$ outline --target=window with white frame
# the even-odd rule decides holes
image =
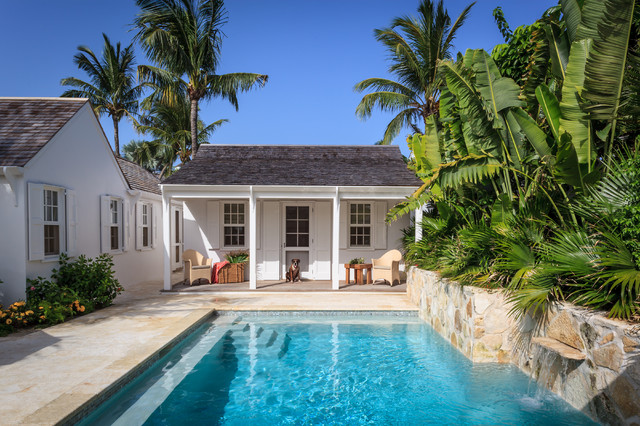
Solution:
[[[120,200],[116,199],[110,199],[110,250],[119,250],[121,246],[121,228],[122,220],[120,212]]]
[[[224,203],[223,212],[223,224],[224,246],[227,247],[245,247],[245,203]]]
[[[56,256],[60,254],[62,244],[61,239],[64,220],[64,206],[62,205],[63,197],[63,190],[60,188],[45,187],[43,190],[43,204],[44,210],[43,214],[44,236],[44,256]]]
[[[350,247],[371,247],[372,229],[371,221],[372,211],[371,203],[350,203],[349,222],[349,235]]]
[[[101,211],[100,215],[101,227],[101,251],[104,253],[111,253],[126,250],[124,237],[125,235],[124,230],[125,222],[123,202],[122,198],[104,195],[101,198]]]
[[[145,248],[149,248],[151,245],[151,207],[148,203],[142,203],[142,211],[141,213],[142,217],[141,223],[142,229],[142,246]]]

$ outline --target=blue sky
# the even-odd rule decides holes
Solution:
[[[387,27],[394,17],[415,14],[419,0],[226,0],[229,22],[223,27],[226,37],[222,46],[220,73],[235,72],[255,72],[269,75],[269,83],[263,88],[239,96],[239,112],[222,100],[214,100],[203,104],[200,116],[207,124],[224,117],[230,120],[213,134],[210,143],[239,144],[372,144],[381,138],[392,115],[378,112],[366,121],[359,120],[354,113],[362,94],[355,93],[352,86],[368,77],[389,77],[386,53],[373,36],[373,29]],[[87,45],[96,52],[101,51],[103,31],[115,42],[130,43],[133,36],[131,25],[137,9],[133,0],[90,1],[84,0],[23,0],[0,3],[0,96],[59,96],[64,90],[59,83],[62,78],[70,76],[87,78],[71,61],[79,45]],[[468,48],[491,48],[502,41],[491,13],[496,6],[501,6],[512,28],[532,22],[558,0],[512,1],[479,0],[456,38],[456,50],[464,51]],[[130,122],[125,119],[120,124],[120,145],[143,137],[135,133]],[[445,6],[454,20],[469,2],[457,0],[445,0]],[[100,120],[111,143],[113,132],[111,120],[105,116]],[[393,141],[408,155],[405,139],[408,129]],[[140,49],[136,49],[138,63],[148,63]]]

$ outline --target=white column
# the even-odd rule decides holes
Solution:
[[[250,289],[255,290],[257,287],[257,236],[256,201],[256,197],[254,193],[253,187],[250,187],[249,213],[250,217],[249,228],[249,262],[250,272],[249,277],[250,285]]]
[[[332,290],[339,290],[339,249],[340,211],[340,197],[338,188],[336,186],[336,191],[333,202],[332,241],[332,275],[331,273],[332,281]]]
[[[422,206],[418,207],[420,208],[415,209],[415,242],[421,241],[422,237],[422,219],[423,217]]]
[[[163,241],[163,264],[164,286],[164,290],[168,291],[172,289],[171,276],[171,237],[170,232],[171,216],[170,211],[171,201],[171,197],[166,194],[162,194],[162,219]]]

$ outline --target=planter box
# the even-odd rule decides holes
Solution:
[[[222,284],[223,283],[231,283],[244,282],[245,268],[245,263],[231,263],[224,266],[218,273],[218,282]]]

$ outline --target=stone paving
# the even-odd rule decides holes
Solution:
[[[128,289],[118,298],[113,306],[53,327],[29,333],[21,333],[0,339],[0,424],[47,425],[68,421],[77,410],[92,404],[98,394],[121,385],[136,366],[152,361],[166,351],[171,341],[186,333],[209,316],[213,310],[259,310],[372,311],[418,310],[403,293],[324,292],[303,293],[233,292],[198,294],[160,294],[161,283],[149,282]]]

